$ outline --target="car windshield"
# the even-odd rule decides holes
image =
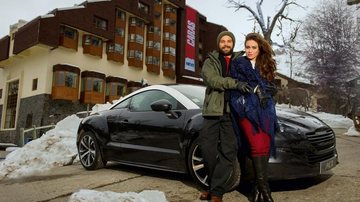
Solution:
[[[201,108],[203,107],[204,98],[205,94],[205,90],[206,88],[202,86],[188,85],[170,85],[169,87],[173,88],[177,90],[192,101]]]

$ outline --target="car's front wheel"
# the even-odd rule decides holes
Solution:
[[[188,161],[187,161],[190,174],[194,180],[204,188],[208,188],[209,186],[208,181],[209,183],[209,176],[204,164],[204,159],[203,159],[199,145],[199,138],[196,138],[192,143],[191,148],[190,146],[188,157]],[[234,190],[238,185],[240,181],[240,166],[238,160],[236,159],[234,163],[234,166],[232,174],[229,180],[229,189],[228,191]]]
[[[100,149],[94,133],[90,131],[86,131],[81,134],[79,142],[77,146],[78,148],[78,152],[80,161],[84,168],[88,169],[89,170],[94,170],[98,169],[103,168],[106,163],[103,159],[101,155]]]

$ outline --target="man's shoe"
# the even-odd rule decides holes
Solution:
[[[210,200],[211,199],[211,195],[209,191],[202,191],[199,198],[201,200]]]
[[[211,198],[211,202],[223,202],[222,199],[222,198],[216,196],[212,196]]]

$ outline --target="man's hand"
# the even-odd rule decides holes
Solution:
[[[246,82],[242,82],[238,81],[237,84],[237,89],[242,92],[245,93],[249,93],[253,91],[253,90]]]

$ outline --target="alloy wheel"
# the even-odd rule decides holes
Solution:
[[[200,149],[198,145],[196,145],[191,155],[192,163],[192,169],[196,177],[204,186],[208,186],[208,175],[204,165],[204,161],[202,156],[201,153]]]
[[[94,139],[90,136],[89,135],[85,135],[81,140],[79,144],[79,156],[82,163],[85,167],[89,167],[93,165],[95,160],[95,156],[96,152],[95,143]]]

